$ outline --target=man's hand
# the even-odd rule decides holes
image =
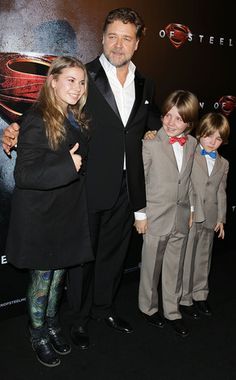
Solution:
[[[153,140],[155,137],[157,133],[157,131],[155,130],[151,131],[147,131],[144,136],[144,140]]]
[[[147,230],[147,219],[143,219],[145,220],[135,220],[135,221],[134,225],[136,229],[139,234],[145,234]]]
[[[13,147],[17,145],[19,133],[20,126],[16,123],[12,123],[6,128],[4,130],[2,138],[2,145],[5,152],[10,156],[10,152]]]

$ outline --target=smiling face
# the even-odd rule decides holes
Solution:
[[[162,122],[163,120],[163,127],[166,133],[169,137],[173,137],[181,135],[185,130],[188,126],[188,123],[185,123],[180,115],[176,106],[173,106],[163,117]]]
[[[135,51],[137,50],[139,41],[136,36],[136,26],[130,23],[126,23],[126,24],[119,20],[115,20],[115,21],[108,25],[106,30],[103,35],[103,50],[104,54],[108,60],[111,64],[118,68],[128,65]]]
[[[208,136],[204,136],[200,138],[200,143],[204,149],[208,152],[211,152],[216,150],[219,148],[223,141],[219,133],[219,131],[215,131],[214,133]]]
[[[51,85],[54,91],[54,93],[58,101],[64,112],[66,112],[68,105],[75,105],[83,95],[85,92],[85,76],[84,72],[81,68],[77,67],[69,67],[62,69],[60,74],[55,77],[52,75],[51,81]]]

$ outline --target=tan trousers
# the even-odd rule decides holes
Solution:
[[[214,232],[212,229],[208,229],[204,227],[204,223],[193,223],[192,227],[189,233],[186,251],[184,264],[183,281],[183,291],[180,303],[183,305],[189,306],[193,304],[193,300],[198,301],[206,300],[208,296],[209,291],[208,282],[208,278],[210,270]]]
[[[182,278],[184,257],[187,239],[187,235],[186,235],[173,231],[170,234],[162,236],[156,237],[146,234],[144,236],[144,240],[142,252],[142,259],[139,290],[139,307],[142,312],[148,315],[151,315],[158,311],[159,307],[158,294],[158,285],[160,280],[161,270],[162,272],[162,294],[164,315],[168,320],[181,319],[181,314],[179,311],[179,302],[182,292]]]

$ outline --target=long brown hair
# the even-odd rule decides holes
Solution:
[[[64,68],[77,67],[84,71],[85,83],[85,91],[79,101],[74,105],[69,105],[68,110],[72,112],[76,121],[79,123],[81,128],[89,129],[88,127],[83,109],[87,99],[88,91],[88,78],[86,69],[80,60],[69,56],[63,56],[55,59],[50,66],[46,80],[40,92],[38,100],[38,104],[42,111],[47,135],[50,147],[54,150],[58,148],[61,142],[65,139],[66,131],[64,124],[66,116],[57,99],[51,84],[52,78],[56,80]]]

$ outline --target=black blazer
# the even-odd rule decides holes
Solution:
[[[14,173],[16,186],[13,193],[11,215],[6,251],[8,261],[18,267],[23,268],[43,269],[41,270],[63,268],[89,261],[93,258],[90,242],[88,223],[84,168],[77,172],[68,149],[78,141],[80,145],[79,152],[85,162],[87,154],[88,144],[87,138],[79,129],[74,127],[67,121],[65,126],[67,133],[66,138],[56,152],[50,149],[46,135],[41,113],[36,106],[22,120],[18,144],[16,164]]]
[[[86,109],[90,121],[92,137],[90,142],[87,173],[87,187],[89,210],[94,211],[108,209],[112,207],[117,199],[121,184],[123,169],[124,152],[126,156],[126,172],[130,204],[133,210],[138,210],[146,205],[143,165],[142,158],[142,140],[145,130],[152,130],[160,128],[160,114],[154,102],[154,83],[151,81],[142,77],[140,73],[136,71],[135,76],[135,102],[126,127],[122,123],[113,93],[110,86],[104,70],[100,64],[99,57],[86,65],[89,75],[89,92]]]

